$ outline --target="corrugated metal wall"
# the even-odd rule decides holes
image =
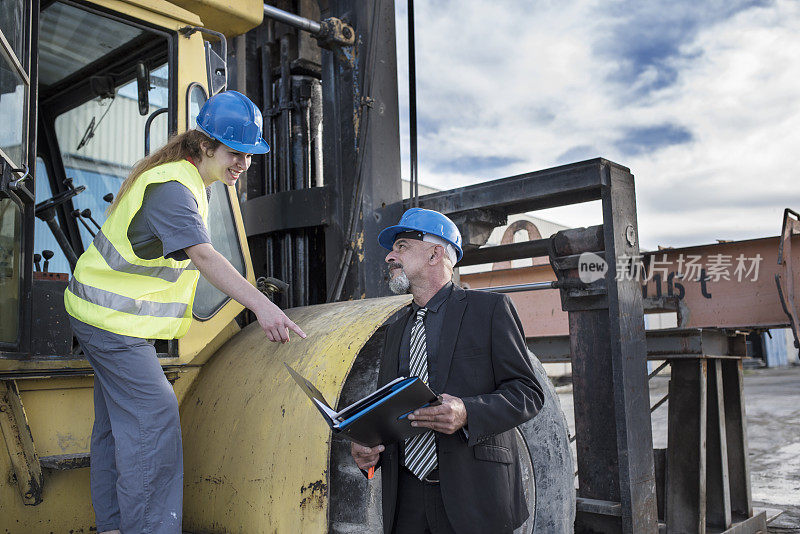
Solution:
[[[88,161],[92,170],[125,177],[132,165],[144,156],[144,128],[147,117],[139,115],[137,101],[119,94],[112,101],[99,102],[96,100],[69,111],[56,119],[55,124],[56,133],[64,159],[65,166],[86,169]],[[168,119],[165,113],[154,119],[151,129],[151,150],[157,148],[166,142],[168,130]],[[77,148],[93,118],[97,125],[94,135],[82,148]],[[150,109],[151,113],[159,108],[151,104]],[[107,110],[105,117],[101,118]]]
[[[762,338],[764,350],[764,357],[767,367],[784,367],[798,362],[798,349],[794,347],[794,338],[790,329],[785,328],[779,329],[772,329],[767,333],[762,334]]]

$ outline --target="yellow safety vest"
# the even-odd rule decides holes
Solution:
[[[66,311],[78,320],[118,334],[150,339],[172,339],[181,337],[188,331],[192,317],[192,306],[199,273],[189,260],[179,261],[162,257],[155,259],[142,259],[135,254],[127,235],[129,225],[142,205],[146,188],[149,184],[177,181],[186,186],[195,196],[203,221],[207,224],[208,202],[203,181],[195,166],[186,160],[160,165],[141,174],[135,181],[98,232],[90,246],[80,257],[65,294]]]

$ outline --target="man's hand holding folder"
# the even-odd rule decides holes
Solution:
[[[447,394],[438,395],[436,401],[415,410],[405,415],[412,427],[423,427],[447,434],[451,434],[466,426],[467,416],[465,406],[461,399]],[[381,453],[386,448],[382,445],[367,447],[352,442],[351,447],[351,454],[359,468],[368,472],[368,478],[372,478]]]
[[[465,406],[462,400],[458,397],[452,396],[448,394],[443,394],[438,397],[439,402],[431,405],[414,410],[408,417],[413,427],[425,427],[446,434],[452,434],[467,425],[467,414]]]

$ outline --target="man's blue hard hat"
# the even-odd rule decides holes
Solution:
[[[197,128],[209,136],[219,141],[231,149],[244,153],[253,154],[263,154],[269,152],[270,148],[266,141],[262,138],[263,119],[260,111],[254,103],[244,95],[233,90],[229,90],[218,94],[207,100],[202,107],[197,117]]]
[[[446,216],[436,211],[419,208],[411,208],[404,213],[397,225],[388,227],[381,232],[378,237],[379,244],[386,249],[391,250],[397,235],[404,232],[415,231],[440,237],[455,247],[458,262],[462,258],[463,252],[461,247],[462,237],[456,225]]]

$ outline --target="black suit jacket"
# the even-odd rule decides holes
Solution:
[[[525,521],[529,514],[524,497],[514,428],[534,416],[542,406],[544,396],[530,363],[520,321],[509,297],[500,294],[465,290],[454,285],[447,307],[437,353],[435,382],[430,385],[434,391],[460,397],[466,406],[468,420],[467,439],[461,431],[448,435],[436,432],[440,486],[447,516],[456,532],[477,534],[510,532]],[[396,506],[400,451],[400,443],[386,444],[381,457],[384,531],[389,534],[392,530]],[[410,305],[406,313],[388,327],[378,381],[380,386],[397,377],[400,345],[404,328],[411,311]]]

